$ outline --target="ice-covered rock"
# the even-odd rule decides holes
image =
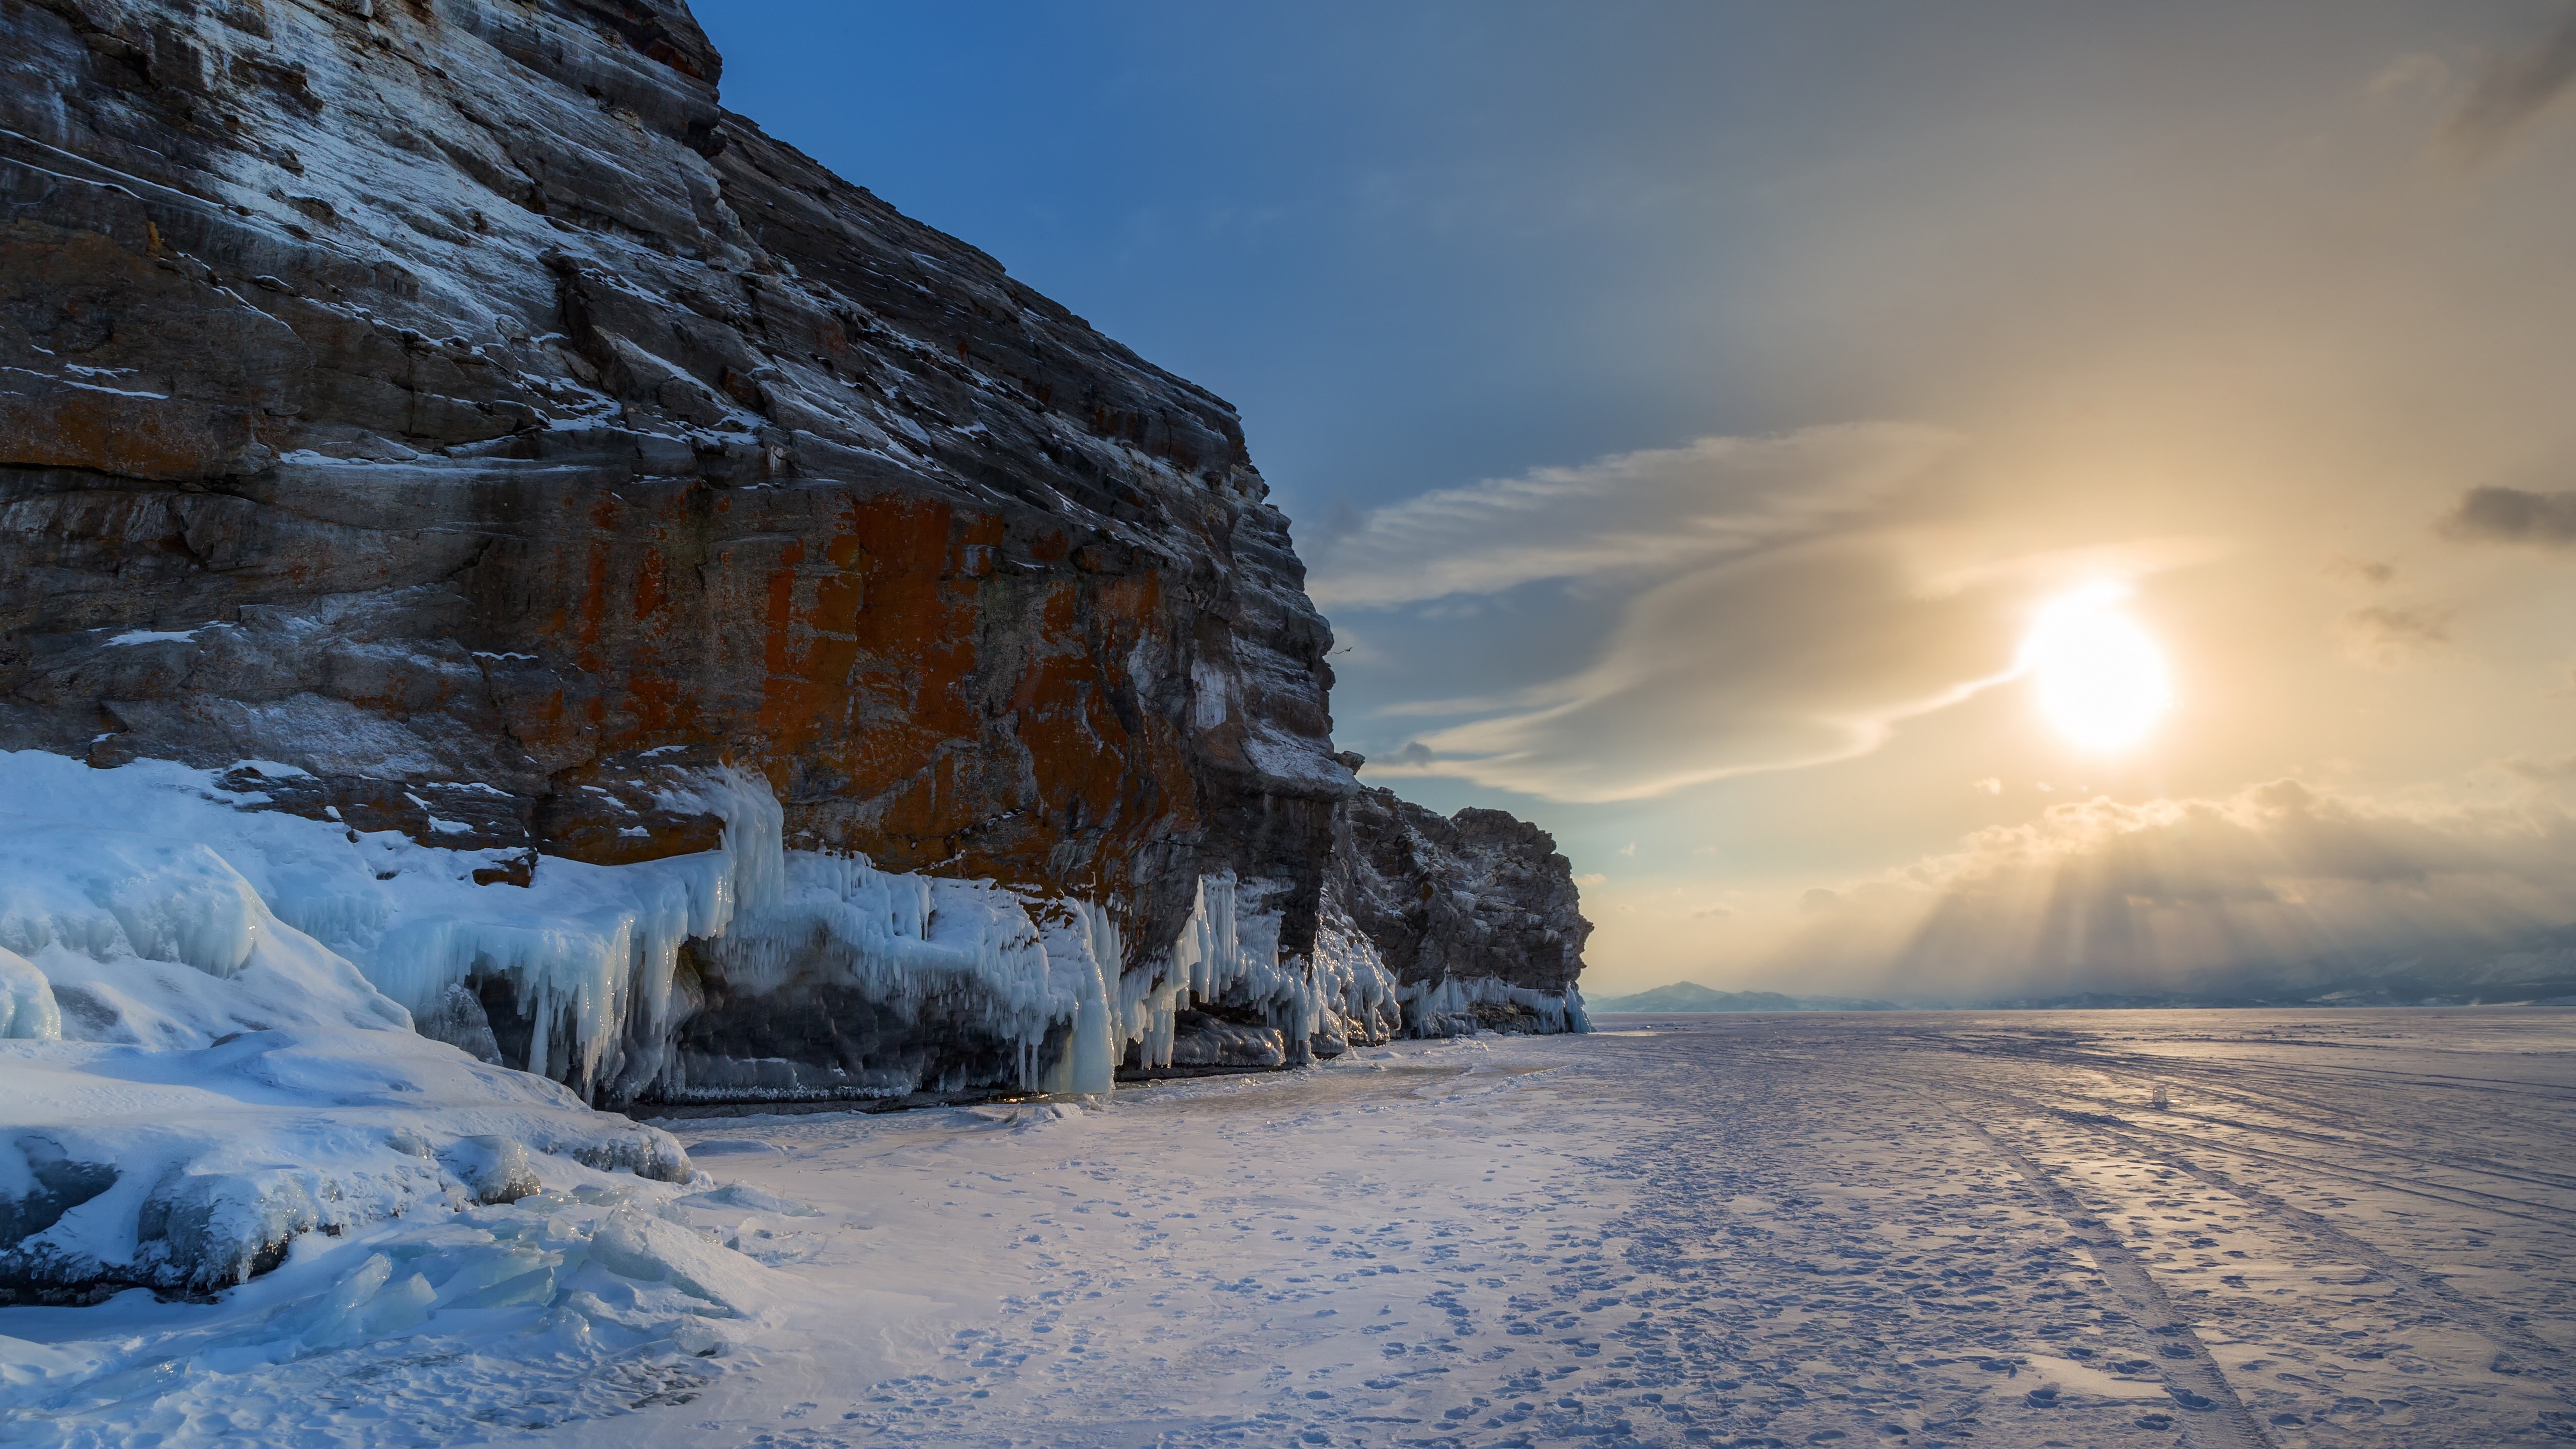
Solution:
[[[458,1139],[439,1157],[477,1202],[487,1204],[513,1202],[542,1190],[524,1145],[508,1136],[485,1134]]]
[[[1232,1021],[1209,1013],[1186,1011],[1178,1013],[1169,1064],[1178,1067],[1222,1066],[1231,1067],[1277,1067],[1287,1063],[1285,1036],[1279,1028],[1252,1022]]]
[[[47,978],[26,959],[5,948],[0,948],[0,1039],[50,1040],[61,1037],[61,1013]]]
[[[521,1429],[633,1412],[638,1377],[683,1391],[705,1384],[708,1373],[673,1370],[672,1360],[721,1357],[787,1295],[778,1277],[734,1247],[744,1207],[782,1216],[811,1211],[749,1189],[738,1203],[726,1191],[611,1177],[538,1156],[550,1186],[509,1203],[430,1212],[294,1239],[276,1269],[212,1299],[183,1305],[132,1293],[75,1314],[1,1325],[45,1340],[0,1336],[0,1418],[15,1439],[123,1442],[137,1423],[220,1422],[253,1434],[301,1420],[311,1433],[314,1396],[330,1400],[363,1382],[396,1412],[321,1428],[321,1442],[380,1442],[391,1421],[420,1442],[457,1442],[486,1435],[495,1421]],[[102,1418],[126,1430],[99,1434]]]
[[[268,1020],[258,981],[228,994],[271,917],[322,945],[437,1040],[610,1102],[1108,1089],[1120,1070],[1168,1067],[1179,1051],[1291,1064],[1402,1029],[1415,945],[1398,913],[1322,896],[1352,768],[1329,744],[1329,633],[1228,403],[1139,359],[969,246],[905,218],[718,104],[720,61],[679,0],[494,4],[201,6],[174,0],[0,6],[0,584],[0,743],[25,808],[99,867],[0,897],[0,943],[38,968],[72,1037],[198,1050],[185,1018]],[[1498,980],[1539,996],[1415,1003],[1421,1022],[1572,1023],[1536,965],[1449,952],[1446,980]],[[10,986],[10,1033],[41,1031],[45,1009]],[[128,959],[196,971],[129,992]],[[64,769],[121,779],[116,811]]]
[[[1469,808],[1445,818],[1382,789],[1363,789],[1341,808],[1324,905],[1325,930],[1348,951],[1373,950],[1393,979],[1406,1033],[1433,1038],[1486,1030],[1549,1032],[1589,1029],[1577,981],[1591,924],[1581,916],[1570,864],[1544,830],[1499,811]]]
[[[25,956],[58,948],[103,959],[127,956],[184,963],[219,979],[237,974],[251,956],[262,910],[255,891],[217,853],[196,842],[60,822],[49,829],[22,831],[0,841],[0,943]]]
[[[80,1038],[186,1050],[328,1009],[359,1030],[403,1022],[483,1063],[526,1067],[611,1100],[672,1101],[901,1096],[990,1085],[1078,1094],[1109,1091],[1119,1069],[1286,1065],[1400,1029],[1397,984],[1341,917],[1305,960],[1280,949],[1279,883],[1204,878],[1177,939],[1157,953],[1131,952],[1111,913],[1089,902],[961,880],[881,872],[861,857],[781,849],[777,808],[759,781],[671,770],[667,794],[726,795],[732,819],[714,851],[612,867],[539,856],[518,888],[476,883],[484,852],[424,846],[395,831],[363,832],[262,807],[271,779],[252,768],[218,772],[149,760],[106,771],[41,751],[0,756],[0,807],[15,865],[0,895],[0,933],[38,956],[8,977],[33,1032],[69,1011]],[[250,967],[264,949],[291,959],[321,986]]]
[[[1134,959],[1106,965],[1089,1026],[1057,1019],[1078,1080],[1104,1086],[1118,1064],[1109,1011],[1157,992],[1206,880],[1261,881],[1280,962],[1309,956],[1333,803],[1353,787],[1327,738],[1328,633],[1229,404],[1139,359],[969,246],[905,218],[717,103],[721,61],[678,0],[434,4],[206,6],[176,0],[0,8],[0,520],[0,747],[228,770],[268,810],[355,832],[382,867],[489,894],[379,920],[364,892],[310,893],[297,925],[343,949],[442,1039],[611,1094],[644,1091],[672,1065],[645,1052],[676,1002],[698,1022],[683,1074],[695,1094],[1017,1088],[1055,1054],[1024,1028],[1059,984],[1027,937],[1045,900],[1078,897],[1114,925]],[[886,880],[938,879],[927,934],[831,946],[813,962],[754,961],[747,931],[723,959],[681,959],[742,901],[787,888],[784,849],[871,862]],[[866,913],[877,885],[855,877],[828,914]],[[208,915],[189,959],[240,948]],[[772,940],[842,939],[813,911]],[[88,927],[157,930],[98,901]],[[984,905],[971,881],[995,881],[1028,909]]]
[[[547,1162],[668,1180],[688,1176],[686,1157],[665,1132],[594,1112],[556,1082],[486,1064],[412,1031],[410,1015],[344,956],[279,915],[262,891],[326,917],[350,902],[311,857],[255,845],[317,830],[350,859],[348,889],[382,888],[353,844],[312,822],[241,812],[216,794],[185,790],[208,777],[176,767],[100,772],[56,756],[0,757],[0,981],[10,1013],[0,1048],[0,1298],[81,1300],[125,1284],[199,1293],[237,1284],[275,1266],[301,1234],[348,1231],[389,1217],[522,1197],[539,1188]]]

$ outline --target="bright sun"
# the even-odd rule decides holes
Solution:
[[[2054,600],[2040,610],[2021,648],[2020,669],[2032,679],[2042,714],[2073,743],[2092,750],[2115,750],[2134,744],[2148,733],[2172,705],[2171,682],[2163,654],[2151,637],[2121,607],[2128,591],[2106,583],[2082,589]]]

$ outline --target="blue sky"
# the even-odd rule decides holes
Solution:
[[[2576,489],[2564,378],[2576,375],[2576,130],[2566,104],[2569,8],[2539,3],[2085,6],[874,4],[703,1],[695,8],[726,56],[726,103],[912,214],[974,243],[1117,338],[1234,401],[1342,639],[1339,733],[1384,782],[1437,807],[1493,803],[1546,823],[1585,875],[1603,984],[1821,982],[1892,991],[1986,971],[2087,983],[2562,922],[2559,855],[2576,595],[2566,552],[2443,526],[2469,488]],[[2170,656],[2174,705],[2140,743],[2106,751],[2047,728],[2016,643],[2050,603],[2101,589]],[[2337,828],[2476,857],[2480,870],[2427,871],[2413,907],[2299,843]],[[2161,874],[2079,910],[2101,939],[2074,948],[2028,904],[2108,888],[2105,861],[2152,847]],[[2195,873],[2221,857],[2266,882],[2268,904],[2212,906]],[[2195,810],[2230,823],[2232,846],[2172,834]]]
[[[1709,286],[1703,267],[1781,244],[1755,222],[1763,176],[1730,174],[1726,116],[1781,86],[1707,14],[1645,9],[1607,23],[1572,20],[1570,8],[1485,4],[1390,6],[987,5],[907,7],[762,1],[698,7],[727,57],[726,100],[910,212],[972,241],[1141,351],[1238,402],[1273,487],[1311,524],[1337,499],[1367,500],[1722,427],[1759,430],[1792,410],[1756,369],[1712,340],[1733,325],[1730,289]]]

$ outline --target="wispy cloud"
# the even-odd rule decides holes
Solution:
[[[2321,571],[2324,576],[2333,580],[2369,588],[2384,587],[2394,582],[2398,573],[2394,560],[2375,560],[2336,555],[2329,558]]]
[[[2348,610],[2339,621],[2338,628],[2345,656],[2376,669],[2393,670],[2430,657],[2449,645],[2453,610],[2438,605],[2420,604],[2412,605],[2371,605]]]
[[[2462,162],[2475,166],[2493,158],[2540,115],[2576,88],[2576,7],[2568,7],[2549,31],[2519,48],[2493,60],[2444,128],[2443,141]]]
[[[1897,721],[1954,701],[2009,676],[2017,643],[2024,591],[2001,584],[1927,596],[1891,541],[1867,538],[1820,541],[1694,571],[1648,591],[1633,603],[1591,667],[1527,693],[1506,713],[1425,733],[1416,741],[1425,751],[1390,773],[1448,775],[1548,798],[1593,801],[1640,799],[1730,775],[1847,758],[1875,747]]]
[[[1796,538],[1885,499],[1957,447],[1953,434],[1906,424],[1864,423],[1808,429],[1769,438],[1710,437],[1681,448],[1646,450],[1431,493],[1372,512],[1333,540],[1309,578],[1309,593],[1327,609],[1381,608],[1457,594],[1486,594],[1541,580],[1617,576],[1640,579]]]
[[[1716,438],[1437,493],[1373,512],[1344,536],[1311,586],[1319,600],[1344,611],[1406,609],[1414,621],[1460,621],[1506,592],[1552,579],[1618,611],[1602,635],[1541,682],[1486,694],[1393,701],[1374,717],[1425,721],[1403,747],[1377,753],[1376,778],[1442,776],[1565,802],[1642,800],[1727,777],[1845,760],[1877,749],[1904,720],[1951,705],[2011,678],[2034,603],[2063,588],[2125,582],[2218,557],[2229,545],[2212,537],[2159,537],[1993,556],[1977,531],[1949,522],[1932,482],[1963,440],[1936,428],[1877,423],[1810,429],[1773,438]],[[1472,626],[1487,650],[1542,605],[1525,600]]]

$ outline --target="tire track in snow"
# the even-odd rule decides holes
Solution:
[[[2415,1155],[2427,1166],[2499,1179],[2547,1189],[2576,1191],[2576,1176],[2549,1173],[2539,1169],[2522,1169],[2474,1156],[2435,1156],[2425,1153],[2421,1145],[2389,1134],[2357,1132],[2349,1139],[2287,1127],[2254,1123],[2178,1108],[2167,1108],[2164,1115],[2203,1123],[2212,1127],[2259,1135],[2291,1138],[2321,1146],[2382,1155]],[[2474,1194],[2480,1190],[2446,1183],[2440,1186]],[[2569,1210],[2549,1204],[2530,1204],[2563,1213]],[[2504,1201],[2526,1202],[2522,1199],[2499,1198]],[[2122,1106],[2104,1100],[2103,1106]]]
[[[2551,1370],[2547,1379],[2559,1397],[2576,1406],[2576,1395],[2565,1382],[2566,1355],[2558,1347],[2516,1327],[2435,1277],[2428,1276],[2325,1218],[2262,1189],[2240,1182],[2226,1173],[2196,1163],[2174,1151],[2160,1150],[2142,1137],[2101,1123],[2086,1123],[2100,1136],[2116,1141],[2141,1158],[2160,1163],[2206,1186],[2228,1194],[2261,1212],[2269,1213],[2337,1246],[2417,1296],[2440,1304],[2455,1320],[2473,1329],[2501,1351],[2520,1353]]]
[[[2557,1227],[2576,1225],[2576,1210],[2488,1193],[2450,1183],[2439,1184],[2441,1191],[2372,1174],[2367,1171],[2280,1150],[2237,1144],[2219,1144],[2113,1117],[2109,1119],[2135,1134],[2184,1143],[2195,1148],[2221,1151],[2297,1169],[2305,1173],[2349,1181],[2380,1190],[2438,1202],[2447,1207],[2494,1214]],[[2066,1117],[2065,1110],[2016,1101],[2037,1111]],[[2109,1115],[2085,1113],[2082,1119],[2092,1126],[2094,1117]],[[2455,1193],[2483,1201],[2465,1201],[2444,1193]],[[2258,1133],[2266,1129],[2248,1127],[2239,1130]],[[2425,1166],[2446,1166],[2439,1162],[2427,1162]]]
[[[2354,1136],[2341,1138],[2281,1125],[2215,1118],[2185,1110],[2171,1114],[2257,1137],[2284,1137],[2351,1152],[2413,1158],[2414,1165],[2513,1181],[2545,1189],[2576,1187],[2576,1177],[2552,1182],[2553,1173],[2531,1178],[2489,1159],[2443,1153],[2420,1139],[2372,1128],[2349,1109],[2317,1108],[2334,1113]],[[2439,1202],[2446,1206],[2548,1223],[2536,1214],[2554,1214],[2560,1227],[2576,1222],[2576,1208],[2486,1191],[2454,1182],[2392,1179],[2352,1165],[2268,1147],[2229,1144],[2222,1149],[2311,1173]],[[2017,1051],[1997,1055],[2101,1071],[2109,1064],[2136,1076],[2187,1085],[2194,1092],[2233,1099],[2258,1112],[2287,1116],[2279,1104],[2262,1095],[2271,1088],[2215,1087],[2188,1067],[2208,1067],[2203,1063],[2177,1063],[2165,1058],[2119,1057],[2059,1049],[2051,1052]],[[2126,1127],[2207,1149],[2218,1144],[2122,1119]],[[2135,1106],[2061,1088],[2051,1094],[2119,1111]],[[2445,1091],[2463,1090],[2458,1083],[2483,1080],[2418,1074],[2407,1079]],[[1961,1086],[1960,1090],[1996,1095],[1996,1089]],[[2028,1100],[2019,1101],[2036,1111],[2056,1111]],[[2284,1100],[2304,1101],[2283,1092]]]
[[[2273,1442],[2241,1401],[2196,1331],[2173,1307],[2147,1268],[2120,1241],[2080,1238],[2111,1287],[2150,1335],[2165,1339],[2166,1362],[2160,1366],[2172,1398],[2184,1409],[2211,1416],[2203,1423],[2214,1443],[2241,1449],[2273,1449]],[[2079,1233],[2108,1226],[2039,1164],[1966,1111],[1956,1111],[1959,1121],[2013,1166],[2071,1228]],[[2173,1347],[2188,1347],[2188,1359],[2170,1358]]]
[[[2500,1163],[2497,1159],[2448,1151],[2434,1159],[2434,1147],[2421,1136],[2371,1127],[2360,1113],[2347,1114],[2346,1137],[2265,1122],[2247,1122],[2188,1109],[2164,1109],[2166,1115],[2266,1137],[2288,1137],[2322,1147],[2340,1147],[2348,1152],[2376,1152],[2380,1155],[2410,1155],[2435,1168],[2559,1191],[2576,1191],[2576,1173],[2557,1173],[2525,1163]],[[2216,1088],[2188,1073],[2141,1073],[2184,1085],[2203,1096],[2228,1099],[2273,1116],[2287,1116],[2283,1110],[2246,1088]],[[2444,1189],[2568,1215],[2572,1210],[2542,1201],[2490,1194],[2456,1183],[2436,1183]],[[2109,1109],[2123,1109],[2130,1104],[2085,1096],[2080,1101],[2096,1101]],[[2322,1165],[2302,1158],[2289,1158],[2302,1165]],[[2396,1189],[2396,1183],[2374,1183]]]
[[[2033,1116],[2052,1118],[2130,1160],[2160,1167],[2233,1198],[2254,1212],[2305,1234],[2312,1247],[2326,1247],[2392,1282],[2438,1320],[2446,1319],[2484,1339],[2499,1361],[2496,1371],[2539,1380],[2561,1401],[2576,1406],[2566,1375],[2568,1354],[2443,1282],[2439,1274],[2428,1275],[2318,1214],[2182,1155],[2174,1144],[2177,1139],[2197,1151],[2269,1161],[2273,1154],[2183,1137],[2103,1114],[2070,1110],[2009,1091],[1952,1083],[1948,1090]],[[2354,1181],[2405,1191],[2358,1174],[2330,1173]],[[2323,1167],[2294,1157],[2289,1160],[2313,1171]],[[2519,1366],[2504,1367],[2515,1353],[2523,1357]],[[2081,1209],[2087,1219],[2100,1221],[2100,1215]]]
[[[2426,1165],[2548,1189],[2576,1191],[2576,1174],[2558,1173],[2533,1163],[2504,1161],[2488,1156],[2441,1151],[2428,1143],[2425,1134],[2378,1127],[2353,1110],[2314,1103],[2277,1089],[2214,1084],[2207,1074],[2165,1066],[2151,1067],[2123,1062],[2123,1069],[2135,1076],[2171,1082],[2201,1096],[2225,1101],[2283,1121],[2257,1122],[2214,1115],[2177,1106],[2163,1109],[2166,1115],[2242,1132],[2292,1139],[2346,1151],[2415,1157]],[[2134,1104],[2080,1093],[2069,1094],[2114,1110],[2126,1110]],[[2286,1109],[2285,1102],[2308,1108],[2315,1128],[2286,1125],[2301,1115]],[[2069,1065],[2082,1060],[2070,1053]]]
[[[2004,1043],[1989,1051],[1963,1041],[1945,1044],[1970,1056],[2080,1067],[2147,1078],[2166,1077],[2203,1083],[2213,1080],[2260,1082],[2251,1099],[2276,1112],[2286,1103],[2304,1107],[2321,1118],[2354,1124],[2365,1120],[2348,1105],[2357,1078],[2367,1078],[2379,1089],[2412,1087],[2512,1099],[2518,1115],[2533,1101],[2556,1107],[2576,1100],[2576,1087],[2504,1077],[2431,1072],[2360,1064],[2200,1058],[2061,1042]],[[2292,1044],[2255,1042],[2276,1047]]]

